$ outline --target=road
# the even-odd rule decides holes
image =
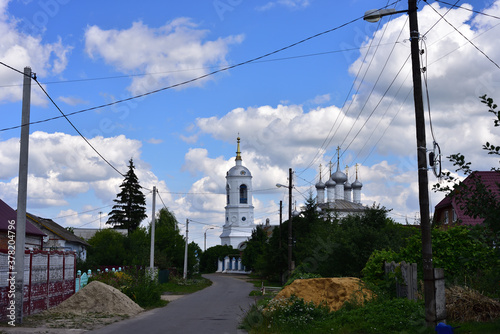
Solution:
[[[149,334],[160,333],[187,333],[205,334],[212,333],[222,334],[247,333],[242,330],[238,330],[238,326],[246,312],[254,301],[249,295],[253,288],[251,284],[233,276],[221,274],[209,274],[203,276],[213,281],[212,286],[170,302],[167,306],[142,313],[130,319],[124,320],[87,333],[98,334],[116,333],[125,334],[134,334],[145,333]]]

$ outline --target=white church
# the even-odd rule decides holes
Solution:
[[[242,165],[242,159],[240,149],[240,139],[238,136],[237,141],[237,149],[235,161],[235,165],[226,173],[226,195],[225,222],[223,226],[223,231],[220,236],[221,240],[221,245],[230,245],[235,249],[242,249],[244,242],[250,238],[254,227],[254,208],[252,204],[252,176],[250,172],[246,167]]]
[[[223,231],[220,236],[221,240],[221,245],[229,245],[236,249],[243,250],[245,241],[250,238],[254,227],[254,208],[252,204],[252,175],[248,168],[243,166],[240,148],[240,139],[238,136],[235,164],[226,174],[226,193],[225,222],[223,226]],[[343,217],[352,214],[361,214],[367,207],[361,204],[361,194],[362,184],[358,179],[358,172],[356,164],[356,178],[353,184],[349,183],[347,172],[343,173],[340,169],[340,163],[338,158],[337,165],[337,171],[332,174],[332,164],[330,161],[330,170],[328,179],[324,184],[322,181],[320,165],[320,177],[319,182],[315,185],[317,192],[317,203],[323,215],[334,214],[339,217]]]

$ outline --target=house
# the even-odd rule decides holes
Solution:
[[[475,225],[483,223],[484,219],[479,217],[475,218],[466,215],[463,205],[457,195],[456,190],[448,195],[435,206],[434,221],[436,223],[440,223],[444,225],[456,223],[464,225]],[[475,171],[466,178],[463,182],[464,184],[472,189],[475,189],[474,180],[480,180],[481,184],[487,189],[491,190],[495,197],[500,201],[500,172],[492,171]],[[465,196],[474,196],[474,194],[472,193]]]
[[[4,202],[0,198],[0,250],[8,250],[9,240],[12,240],[12,232],[9,236],[9,229],[10,222],[15,221],[16,230],[10,230],[16,232],[17,230],[17,212]],[[46,234],[27,220],[26,222],[25,245],[25,249],[38,250],[42,250],[44,241]]]
[[[87,249],[90,245],[85,241],[77,237],[70,231],[56,223],[52,220],[39,217],[29,213],[27,213],[27,220],[48,235],[48,239],[43,246],[43,250],[49,250],[72,251],[76,253],[78,258],[84,261],[86,261]]]

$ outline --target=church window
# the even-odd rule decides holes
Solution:
[[[228,183],[226,186],[227,199],[227,203],[229,206],[230,202],[230,188]]]
[[[240,204],[247,204],[248,202],[248,200],[247,195],[248,197],[247,190],[247,186],[244,184],[243,183],[240,187]]]

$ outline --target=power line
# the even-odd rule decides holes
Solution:
[[[76,127],[62,111],[59,107],[51,97],[45,90],[42,85],[38,82],[36,78],[34,78],[35,81],[47,97],[58,110],[62,115],[74,129],[82,138],[94,151],[96,154],[112,168],[123,177],[126,175],[122,173],[105,158],[104,157],[87,139]]]
[[[140,94],[127,98],[81,110],[66,114],[66,115],[49,118],[38,121],[30,122],[29,125],[37,124],[50,121],[61,118],[94,110],[100,109],[147,96],[161,92],[170,89],[178,87],[192,83],[213,75],[235,68],[255,62],[262,59],[289,49],[313,39],[340,29],[353,23],[363,18],[362,16],[335,27],[303,39],[276,50],[254,58],[229,66],[219,69],[197,77],[175,84]],[[0,132],[19,128],[26,125],[21,125],[0,129]]]
[[[472,12],[478,14],[497,19],[500,19],[500,17],[494,15],[488,14],[478,11],[467,8],[461,6],[457,6],[458,0],[455,4],[451,4],[447,2],[439,0],[435,0],[436,2],[445,4],[450,6],[456,8]],[[425,2],[427,2],[426,0]]]
[[[431,6],[428,6],[437,14],[449,25],[466,40],[467,40],[469,44],[470,44],[475,48],[482,54],[493,64],[499,69],[500,69],[500,66],[493,60],[483,51],[469,39],[452,24],[442,15],[436,10]]]

